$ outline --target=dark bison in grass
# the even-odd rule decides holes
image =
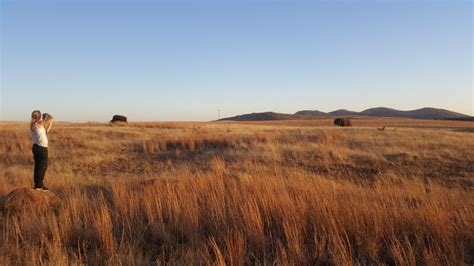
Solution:
[[[338,118],[334,120],[334,125],[339,126],[352,126],[352,123],[350,119],[346,118]]]
[[[128,121],[127,122],[127,118],[126,116],[118,115],[114,115],[111,121],[109,122],[113,123],[118,122],[123,122],[127,123]]]

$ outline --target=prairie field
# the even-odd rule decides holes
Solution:
[[[13,211],[3,208],[0,213],[0,265],[193,265],[197,264],[240,265],[266,264],[289,265],[365,265],[369,264],[406,265],[474,265],[474,122],[379,119],[356,119],[353,127],[333,127],[330,120],[253,122],[163,123],[141,122],[118,126],[96,123],[56,123],[49,135],[49,165],[45,183],[50,189],[57,197],[61,203],[47,208],[26,205],[23,209]],[[27,122],[0,122],[0,197],[18,188],[32,187],[33,164],[30,133]],[[375,127],[387,126],[383,132]]]

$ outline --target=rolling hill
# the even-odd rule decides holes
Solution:
[[[443,109],[431,108],[427,108],[429,107],[414,110],[406,111],[402,111],[394,109],[382,107],[373,108],[362,111],[360,115],[368,116],[381,117],[396,117],[403,118],[426,119],[442,119],[465,118],[469,118],[469,116],[451,111]]]
[[[294,115],[307,116],[326,116],[329,114],[316,110],[303,110],[295,113]]]
[[[328,113],[328,115],[335,116],[355,116],[360,114],[357,112],[344,109],[340,109]]]
[[[255,121],[276,120],[280,120],[295,119],[295,115],[290,114],[286,114],[271,112],[263,112],[259,113],[254,113],[239,115],[233,117],[225,118],[221,119],[221,120],[226,121],[226,120],[231,121]]]
[[[365,110],[361,112],[357,112],[344,109],[341,109],[326,113],[318,110],[305,110],[299,111],[294,114],[289,114],[270,112],[255,113],[239,115],[222,119],[220,120],[237,121],[254,121],[277,120],[304,119],[308,119],[322,117],[350,116],[373,117],[390,117],[401,118],[424,119],[458,120],[469,121],[473,121],[473,117],[463,114],[443,109],[427,107],[414,110],[405,111],[384,107],[377,107]]]

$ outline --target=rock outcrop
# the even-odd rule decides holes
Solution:
[[[61,202],[59,198],[53,192],[49,191],[39,191],[34,189],[28,188],[20,188],[12,191],[8,194],[0,197],[0,210],[4,213],[14,213],[19,212],[30,211],[34,212],[39,211],[53,210],[59,208]]]
[[[128,121],[127,117],[122,115],[114,115],[111,121],[109,122],[113,123],[118,122],[122,122],[127,123]]]
[[[338,118],[334,120],[334,125],[339,126],[352,126],[352,121],[350,119],[346,118]]]

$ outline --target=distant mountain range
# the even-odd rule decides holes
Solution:
[[[244,114],[222,119],[220,120],[237,121],[254,121],[277,120],[306,119],[309,119],[321,117],[390,117],[401,118],[424,119],[458,120],[470,121],[474,121],[474,117],[459,113],[447,110],[427,107],[419,109],[407,111],[403,111],[385,107],[369,108],[361,112],[357,112],[344,109],[341,109],[326,113],[318,110],[305,110],[299,111],[294,114],[287,114],[271,112],[267,112]]]

